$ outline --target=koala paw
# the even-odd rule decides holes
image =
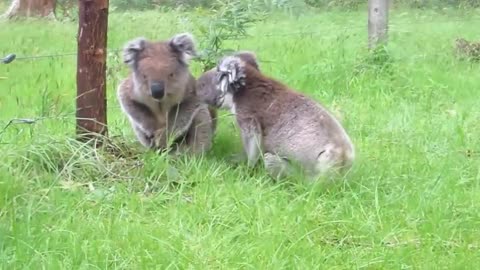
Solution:
[[[155,148],[163,149],[167,147],[167,132],[166,128],[160,128],[153,134],[153,138],[152,142],[153,142]]]
[[[288,161],[276,155],[269,153],[265,153],[263,159],[264,157],[264,165],[266,170],[270,176],[276,180],[280,179],[288,175],[288,174],[292,172],[290,171]]]

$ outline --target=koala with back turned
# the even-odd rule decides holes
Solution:
[[[142,145],[151,149],[166,149],[172,141],[179,151],[191,151],[195,153],[205,152],[211,148],[213,135],[216,125],[215,118],[216,112],[198,99],[195,94],[195,80],[189,69],[189,60],[196,55],[193,38],[189,33],[175,35],[170,40],[162,41],[149,41],[144,38],[137,38],[127,43],[123,52],[123,61],[131,70],[129,76],[121,82],[117,90],[117,98],[123,111],[127,116],[138,140]]]
[[[220,62],[217,67],[204,73],[197,81],[196,94],[205,102],[215,107],[228,109],[235,115],[237,124],[240,130],[244,151],[250,166],[255,165],[259,158],[263,156],[265,167],[269,174],[275,178],[280,178],[291,174],[296,165],[300,165],[301,170],[310,178],[325,176],[334,171],[341,172],[347,170],[352,166],[355,155],[354,147],[348,135],[341,125],[323,106],[302,94],[295,91],[278,81],[262,74],[253,53],[243,52],[224,57]]]

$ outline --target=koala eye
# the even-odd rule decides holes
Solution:
[[[168,78],[173,78],[174,77],[174,73],[170,73],[168,76],[170,77]]]

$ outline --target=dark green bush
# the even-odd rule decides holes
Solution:
[[[141,10],[150,9],[156,7],[174,8],[183,7],[187,8],[202,7],[212,7],[216,1],[212,0],[110,0],[110,5],[114,7],[119,10]]]
[[[318,8],[338,8],[348,10],[358,9],[361,5],[365,5],[366,1],[352,0],[305,0],[305,3],[310,6]]]

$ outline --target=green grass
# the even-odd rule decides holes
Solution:
[[[392,60],[390,65],[367,65],[365,13],[326,13],[293,18],[277,14],[249,31],[254,37],[228,44],[243,50],[254,50],[258,55],[264,72],[319,100],[338,115],[355,143],[358,157],[351,174],[334,184],[304,183],[299,178],[274,184],[260,167],[253,171],[229,163],[227,157],[241,150],[240,139],[232,118],[224,114],[211,152],[204,157],[171,159],[144,151],[135,140],[126,118],[122,115],[115,97],[116,86],[127,71],[116,54],[109,55],[108,100],[108,118],[110,134],[127,157],[117,157],[74,141],[75,84],[76,56],[17,61],[0,67],[0,129],[12,118],[39,118],[35,124],[14,124],[0,133],[0,263],[3,269],[142,269],[163,268],[338,269],[474,269],[480,262],[480,112],[479,79],[480,65],[457,61],[452,54],[452,41],[459,35],[477,40],[479,16],[474,14],[392,11],[389,50]],[[1,56],[13,52],[20,56],[76,52],[76,23],[33,21],[0,23]],[[111,14],[109,25],[109,48],[120,48],[128,40],[137,36],[160,39],[185,31],[196,33],[194,21],[187,20],[190,15],[151,13]],[[197,77],[201,72],[197,63],[191,67]],[[314,32],[303,36],[281,33]]]

